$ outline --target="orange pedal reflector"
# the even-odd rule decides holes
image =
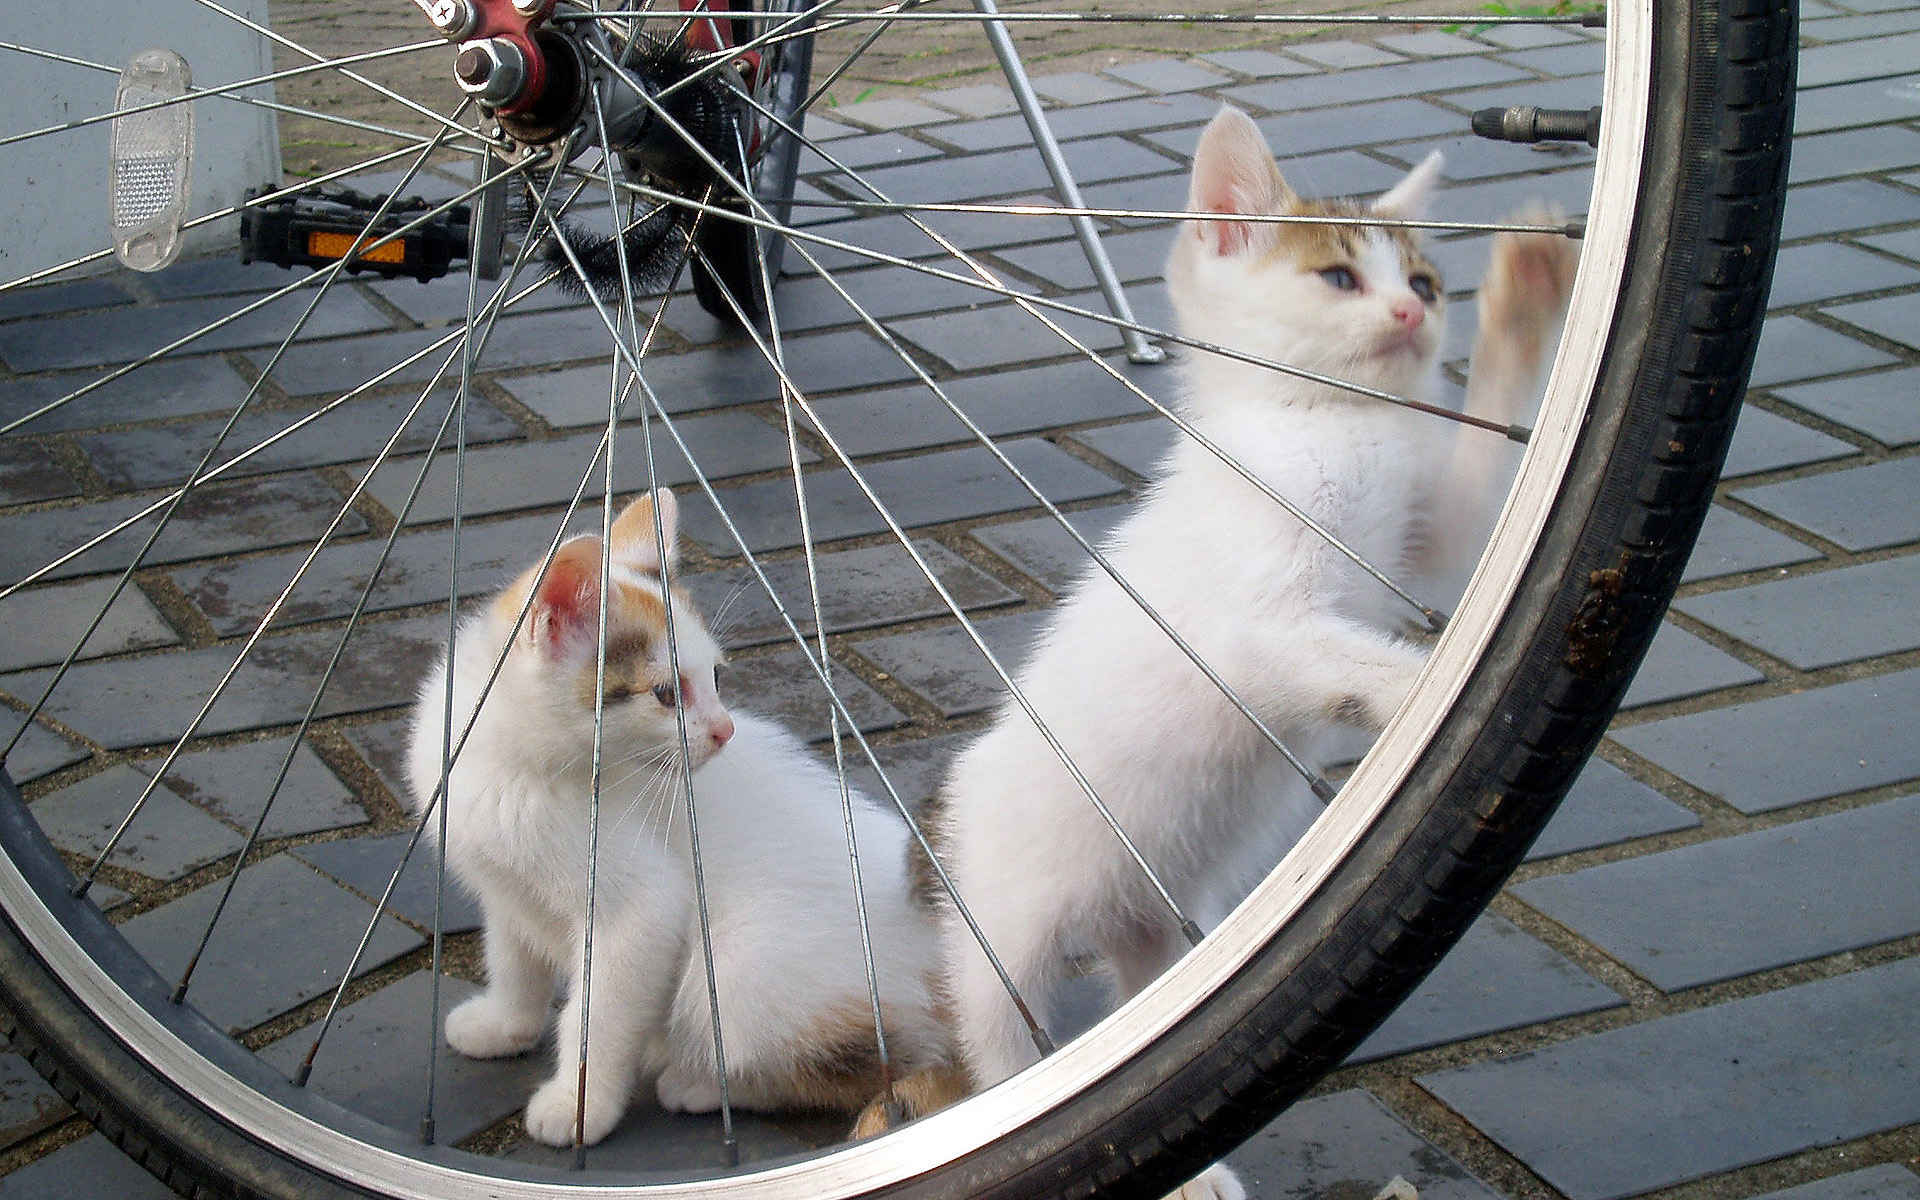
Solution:
[[[308,234],[307,253],[314,258],[337,259],[345,257],[353,247],[357,236],[335,232],[315,231]],[[403,264],[407,258],[404,241],[395,240],[369,249],[364,248],[354,257],[362,261],[397,264]]]

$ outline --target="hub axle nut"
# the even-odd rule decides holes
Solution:
[[[489,38],[463,43],[455,64],[455,75],[462,90],[482,103],[497,108],[508,104],[518,97],[525,86],[528,72],[526,56],[518,45],[504,38]]]

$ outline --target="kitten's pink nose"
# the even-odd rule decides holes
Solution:
[[[709,735],[713,742],[716,751],[724,746],[734,734],[735,728],[730,716],[723,713],[712,722],[709,727]]]
[[[1392,300],[1389,306],[1389,310],[1394,319],[1408,332],[1419,329],[1425,318],[1424,306],[1417,297],[1409,295]]]

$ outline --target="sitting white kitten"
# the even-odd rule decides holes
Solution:
[[[1110,537],[1105,556],[1286,745],[1311,764],[1336,723],[1378,731],[1398,707],[1426,656],[1399,633],[1410,608],[1202,446],[1181,436],[1141,506]],[[1184,910],[1209,928],[1306,830],[1322,808],[1301,776],[1107,575],[1091,565],[1058,606],[1016,681]],[[1005,702],[988,731],[956,757],[934,809],[935,846],[990,944],[1031,1008],[1043,1014],[1063,975],[1065,947],[1091,947],[1108,963],[1123,998],[1143,988],[1185,951],[1186,941],[1166,906],[1022,709]],[[1471,555],[1504,486],[1498,435],[1467,429],[1457,453],[1445,422],[1345,390],[1196,351],[1182,356],[1184,416],[1218,446],[1396,581]],[[1417,234],[1404,228],[1193,220],[1179,232],[1167,275],[1183,330],[1200,339],[1402,396],[1432,399],[1445,319],[1444,287]],[[1526,409],[1572,276],[1573,250],[1556,235],[1496,239],[1468,407],[1508,424]],[[1417,218],[1440,171],[1436,154],[1373,204],[1300,200],[1283,180],[1256,125],[1238,110],[1224,109],[1205,131],[1194,161],[1189,208],[1195,212]],[[1038,1057],[1016,1007],[967,928],[949,916],[944,939],[947,979],[963,1061],[975,1087],[998,1083]],[[1239,1200],[1245,1190],[1223,1164],[1181,1188],[1184,1200]]]
[[[616,1125],[639,1081],[650,1077],[666,1110],[710,1111],[719,1105],[707,984],[696,910],[676,704],[684,704],[731,1102],[745,1108],[856,1108],[881,1090],[875,1028],[849,867],[839,780],[795,738],[768,720],[721,706],[713,677],[720,650],[683,592],[665,590],[651,496],[626,508],[613,529],[604,714],[603,772],[583,1142],[596,1143]],[[557,1029],[557,1069],[526,1106],[527,1132],[548,1145],[571,1144],[575,1127],[601,548],[592,536],[566,541],[543,576],[534,567],[459,626],[453,656],[426,679],[414,712],[409,772],[416,811],[433,797],[441,774],[446,675],[451,670],[456,741],[530,591],[534,602],[450,778],[446,853],[451,870],[482,900],[488,988],[447,1015],[445,1034],[454,1050],[481,1059],[528,1052],[545,1033],[557,980],[568,995]],[[888,1048],[897,1070],[942,1062],[948,1035],[930,1010],[935,951],[933,925],[909,901],[902,866],[906,830],[856,792],[853,805]],[[669,571],[676,562],[674,498],[657,493]],[[669,669],[665,612],[671,603],[680,672]]]

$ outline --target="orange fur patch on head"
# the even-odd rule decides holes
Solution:
[[[1361,257],[1364,239],[1375,233],[1388,239],[1400,256],[1405,277],[1423,273],[1432,277],[1438,290],[1445,293],[1440,272],[1424,252],[1423,240],[1415,230],[1402,227],[1302,222],[1277,223],[1272,257],[1292,262],[1307,270],[1319,270],[1334,266],[1353,266]],[[1373,215],[1371,209],[1351,199],[1334,198],[1302,201],[1285,209],[1282,215],[1360,219]]]

